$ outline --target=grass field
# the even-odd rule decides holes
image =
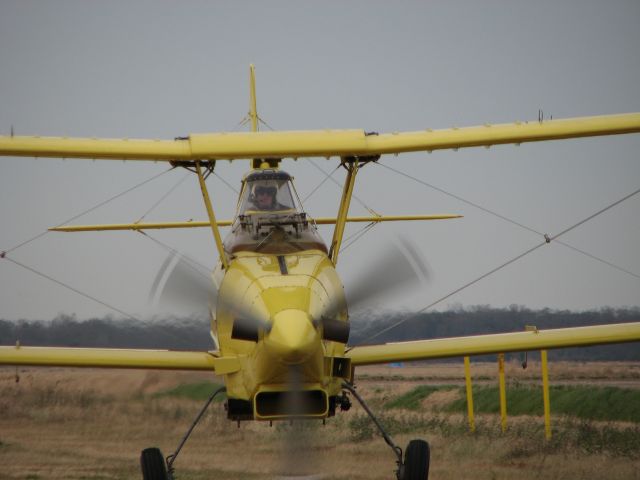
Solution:
[[[507,433],[502,434],[497,409],[497,367],[493,364],[473,365],[477,433],[469,433],[465,413],[462,364],[433,364],[400,368],[368,367],[358,371],[358,388],[402,447],[412,438],[425,438],[430,442],[432,453],[431,479],[640,479],[640,364],[601,363],[587,364],[560,363],[551,365],[553,440],[544,440],[538,365],[531,365],[524,371],[515,363],[507,367],[509,420]],[[65,369],[20,369],[17,383],[15,369],[0,368],[0,479],[119,479],[140,478],[138,463],[139,451],[150,446],[159,446],[166,455],[172,452],[205,399],[220,380],[205,374],[195,373]],[[394,457],[358,406],[329,420],[305,425],[303,436],[293,436],[299,445],[292,450],[290,425],[283,423],[243,423],[240,428],[226,420],[222,402],[214,403],[176,461],[178,480],[276,478],[283,470],[288,456],[300,459],[330,479],[393,479]]]

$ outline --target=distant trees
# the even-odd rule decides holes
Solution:
[[[523,331],[526,325],[534,325],[540,329],[557,328],[640,321],[640,308],[605,308],[598,310],[578,312],[563,310],[531,310],[515,304],[501,310],[487,306],[457,307],[446,311],[415,314],[407,312],[361,313],[352,316],[352,329],[349,344],[357,344],[387,327],[401,320],[403,324],[376,337],[374,343],[518,331]],[[79,320],[72,316],[61,315],[50,321],[0,320],[0,345],[11,345],[18,341],[23,345],[42,346],[92,347],[115,348],[154,348],[178,350],[208,350],[214,348],[209,333],[209,323],[207,319],[192,317],[183,318],[171,317],[140,321],[122,320],[109,317]],[[549,353],[551,359],[576,360],[584,361],[595,360],[640,361],[640,349],[638,343],[555,350]]]
[[[178,350],[209,350],[214,347],[209,332],[209,324],[207,320],[192,317],[182,318],[171,317],[146,321],[119,320],[110,317],[89,319],[81,321],[69,316],[61,315],[50,321],[16,321],[0,320],[0,345],[14,344],[18,340],[22,345],[41,346],[88,347],[111,348],[156,348]]]

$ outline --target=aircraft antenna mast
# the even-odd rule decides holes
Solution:
[[[249,114],[251,121],[251,131],[256,133],[259,129],[259,124],[258,120],[256,95],[255,82],[255,68],[253,64],[250,64],[250,109]]]
[[[249,118],[251,122],[251,132],[258,132],[260,119],[257,112],[257,106],[255,82],[255,66],[250,63],[250,103]],[[274,158],[254,158],[252,161],[252,169],[265,168],[278,168],[280,159]]]

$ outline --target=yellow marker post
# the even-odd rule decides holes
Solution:
[[[470,369],[470,358],[465,355],[464,359],[465,379],[468,416],[469,427],[471,432],[474,433],[475,431],[474,408],[473,405],[473,399],[471,378]]]
[[[507,426],[507,417],[506,394],[505,380],[504,363],[504,353],[498,354],[499,378],[499,393],[500,401],[501,423],[502,432],[505,433]]]
[[[543,391],[544,418],[545,424],[545,436],[546,440],[550,440],[552,436],[550,420],[550,403],[549,388],[548,373],[547,350],[541,350],[541,365],[542,369]]]

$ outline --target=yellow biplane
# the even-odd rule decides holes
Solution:
[[[359,130],[258,132],[254,72],[251,66],[251,132],[194,134],[172,140],[60,138],[0,136],[0,155],[9,156],[163,161],[195,172],[209,219],[201,222],[62,226],[55,231],[139,230],[204,227],[211,228],[220,260],[211,276],[211,333],[216,350],[196,352],[129,349],[95,349],[0,346],[0,365],[14,365],[189,370],[209,371],[224,378],[227,416],[231,421],[309,419],[324,419],[350,407],[350,396],[360,401],[397,457],[397,478],[407,480],[428,478],[429,446],[424,440],[412,440],[403,452],[384,431],[353,386],[357,366],[462,356],[640,341],[640,323],[632,323],[416,341],[386,344],[349,346],[349,306],[336,269],[346,223],[449,219],[459,215],[349,217],[349,207],[359,169],[387,154],[621,134],[640,132],[640,113],[588,117],[388,134],[369,133]],[[283,159],[301,159],[309,157],[335,157],[347,174],[336,218],[315,218],[303,210],[290,176],[279,167]],[[249,160],[252,168],[242,180],[235,218],[231,221],[217,221],[205,180],[220,160]],[[143,450],[141,460],[144,480],[165,480],[173,475],[173,464],[188,434],[173,455],[165,459],[157,448]],[[318,234],[317,224],[335,224],[333,235],[328,246]],[[404,261],[391,255],[386,266]],[[224,240],[219,228],[231,227]],[[386,286],[403,281],[392,276]],[[207,402],[196,422],[215,395]]]

